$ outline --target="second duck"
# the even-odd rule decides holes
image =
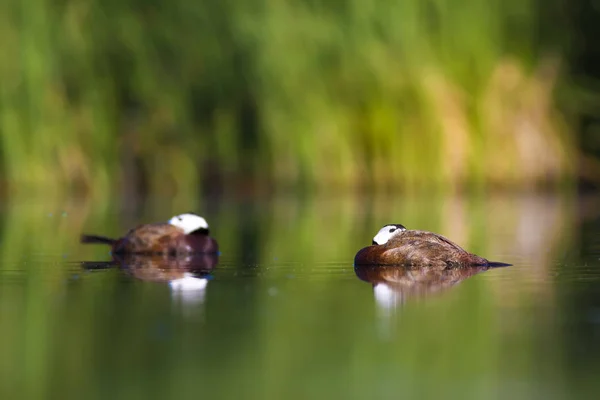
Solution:
[[[205,219],[198,215],[191,213],[185,213],[173,217],[167,222],[141,225],[131,230],[121,238],[115,239],[94,235],[82,235],[81,243],[96,243],[107,244],[111,246],[113,254],[159,254],[172,256],[188,254],[213,253],[218,253],[218,244],[209,234],[209,227]]]
[[[488,261],[484,258],[468,252],[448,239],[438,234],[426,231],[414,230],[409,230],[400,224],[387,224],[373,238],[372,245],[359,250],[354,259],[354,265],[391,265],[414,266],[429,266],[437,268],[449,268],[465,266],[508,266],[509,264]]]

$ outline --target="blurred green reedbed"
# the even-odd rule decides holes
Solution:
[[[538,44],[539,8],[534,1],[467,0],[459,7],[449,0],[405,1],[386,0],[329,2],[252,0],[243,2],[207,0],[193,2],[186,0],[148,2],[9,0],[0,4],[0,79],[5,83],[0,90],[0,177],[9,190],[37,189],[60,194],[73,189],[105,195],[135,184],[144,186],[151,195],[176,191],[196,194],[199,182],[218,178],[228,191],[240,180],[251,179],[255,187],[273,190],[299,185],[313,189],[402,188],[521,187],[571,182],[578,153],[572,131],[557,108],[553,93],[560,81],[561,49]]]
[[[70,204],[30,198],[12,202],[0,212],[2,224],[0,278],[0,397],[14,399],[77,398],[292,398],[490,398],[510,396],[516,398],[584,398],[598,391],[598,349],[589,333],[594,289],[600,280],[597,253],[582,254],[581,219],[597,219],[598,199],[585,208],[592,213],[582,218],[578,200],[566,196],[406,197],[400,202],[386,197],[333,199],[329,197],[285,198],[246,202],[197,203],[196,210],[213,210],[205,214],[222,249],[221,259],[201,297],[178,296],[166,284],[142,281],[116,269],[84,273],[78,261],[109,260],[106,247],[85,247],[76,243],[82,231],[116,236],[135,223],[162,220],[179,211],[171,202],[147,202],[133,222],[124,219],[116,201],[102,208],[85,201]],[[482,272],[442,291],[414,293],[401,289],[391,307],[378,302],[371,284],[358,278],[351,262],[356,251],[369,243],[374,232],[391,218],[408,226],[442,233],[479,255],[513,263],[513,267]]]
[[[598,247],[597,198],[587,205],[571,191],[581,157],[572,122],[556,100],[556,88],[565,87],[564,55],[558,45],[541,46],[538,36],[543,8],[535,1],[466,0],[459,5],[448,0],[298,1],[293,0],[189,1],[7,0],[0,4],[0,193],[5,200],[0,205],[0,399],[304,398],[587,398],[599,392],[600,356],[594,333],[597,329]],[[219,263],[197,296],[177,292],[166,282],[147,282],[131,270],[84,271],[81,261],[110,261],[108,248],[78,244],[82,231],[116,237],[138,223],[159,221],[188,210],[205,215],[222,251]],[[413,285],[424,275],[394,272],[384,276],[391,295],[383,301],[370,275],[353,268],[353,255],[387,222],[438,232],[482,257],[512,263],[511,267]],[[564,188],[554,195],[530,194],[542,187]],[[498,194],[497,188],[528,194]]]

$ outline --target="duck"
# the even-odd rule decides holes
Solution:
[[[509,266],[510,264],[489,261],[482,257],[468,252],[442,235],[422,230],[410,230],[400,224],[387,224],[380,229],[372,240],[372,245],[359,250],[354,259],[354,265],[379,265],[426,266],[441,269],[471,266]]]
[[[193,213],[184,213],[173,217],[166,222],[148,224],[144,224],[132,229],[121,238],[114,239],[103,236],[83,234],[80,242],[87,244],[103,244],[110,245],[112,254],[120,255],[135,254],[175,256],[193,254],[218,253],[218,242],[210,236],[209,225],[203,217]]]

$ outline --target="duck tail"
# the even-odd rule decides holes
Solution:
[[[117,264],[113,261],[100,261],[96,262],[92,261],[82,261],[81,264],[82,268],[88,271],[91,271],[108,269],[116,265]]]
[[[491,261],[487,263],[487,266],[490,267],[494,268],[497,267],[503,267],[512,266],[512,264],[505,263],[501,262],[493,262]]]
[[[89,235],[83,234],[80,239],[81,243],[92,244],[104,244],[113,245],[116,241],[117,240],[113,239],[107,237],[95,235]]]

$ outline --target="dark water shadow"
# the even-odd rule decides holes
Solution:
[[[215,254],[195,254],[183,256],[133,255],[121,256],[113,255],[112,261],[85,261],[81,262],[82,267],[87,271],[107,269],[117,267],[129,275],[137,279],[149,282],[168,283],[174,298],[179,298],[182,302],[198,304],[204,302],[205,292],[209,281],[212,277],[211,273],[218,263],[219,256]]]
[[[390,309],[402,304],[410,298],[423,298],[443,292],[472,276],[498,267],[481,266],[447,269],[441,270],[428,267],[376,266],[355,266],[355,272],[358,278],[373,285],[374,294],[378,307],[385,309]]]
[[[81,264],[85,270],[98,270],[117,267],[134,277],[143,281],[164,282],[171,282],[188,276],[201,277],[209,275],[214,269],[218,263],[219,256],[215,254],[193,254],[195,255],[177,256],[145,255],[131,255],[123,256],[113,255],[113,259],[109,261],[83,261]]]

